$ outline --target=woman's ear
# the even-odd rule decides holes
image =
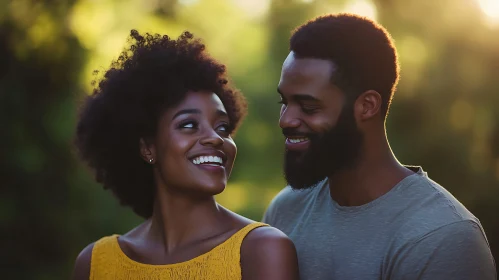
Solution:
[[[147,162],[151,164],[153,164],[155,160],[155,149],[154,145],[150,144],[149,144],[142,138],[141,137],[139,143],[140,149],[140,153],[142,158]]]

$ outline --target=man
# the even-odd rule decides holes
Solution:
[[[286,233],[294,242],[298,253],[301,280],[345,279],[496,279],[495,264],[481,224],[461,203],[442,187],[430,179],[421,167],[402,166],[395,158],[386,139],[385,121],[399,76],[397,55],[392,39],[385,29],[367,18],[347,14],[321,16],[297,28],[290,39],[290,52],[283,65],[278,88],[282,101],[280,125],[286,139],[285,176],[289,185],[275,197],[264,217],[264,221]]]

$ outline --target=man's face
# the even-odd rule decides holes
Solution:
[[[279,124],[286,139],[286,147],[284,169],[285,176],[288,183],[293,189],[303,189],[311,187],[320,181],[340,170],[351,167],[355,164],[361,149],[362,141],[362,134],[357,128],[353,110],[353,104],[355,100],[349,100],[341,90],[332,84],[331,80],[332,74],[336,71],[335,66],[331,61],[321,59],[303,58],[296,58],[292,51],[284,62],[278,88],[283,104],[281,108]]]

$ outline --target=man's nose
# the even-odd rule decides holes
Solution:
[[[288,106],[284,107],[281,109],[281,113],[279,121],[279,125],[282,129],[287,128],[296,128],[300,126],[301,122],[298,117],[298,115],[296,111],[292,108]]]

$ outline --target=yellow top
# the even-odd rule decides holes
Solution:
[[[95,243],[92,253],[91,263],[90,280],[97,279],[101,280],[112,279],[167,279],[184,280],[188,279],[221,280],[226,279],[230,280],[242,279],[240,263],[240,248],[243,240],[248,233],[255,228],[268,225],[261,223],[253,223],[244,227],[226,240],[208,252],[187,261],[173,264],[157,265],[146,264],[137,262],[129,258],[121,249],[118,242],[118,235],[114,235],[102,238]]]

